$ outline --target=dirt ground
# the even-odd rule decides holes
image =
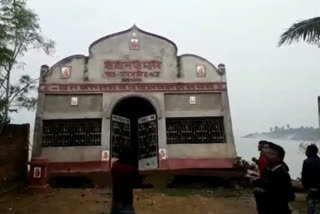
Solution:
[[[188,214],[256,214],[255,206],[255,202],[250,190],[240,190],[216,188],[217,189],[171,189],[157,190],[153,189],[135,190],[135,208],[137,214],[180,214],[178,213]],[[72,213],[81,214],[108,214],[111,206],[111,191],[108,189],[99,189],[95,188],[85,189],[50,188],[46,190],[38,191],[25,190],[20,192],[13,192],[0,195],[0,214],[68,214]],[[290,205],[294,210],[293,214],[301,214],[306,213],[304,194],[297,194],[297,201]]]

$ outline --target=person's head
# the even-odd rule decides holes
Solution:
[[[267,149],[266,154],[267,164],[271,166],[282,163],[284,159],[285,155],[285,150],[280,146],[276,144],[270,142],[269,144],[269,148]]]
[[[318,151],[318,149],[316,145],[314,144],[309,145],[306,149],[306,156],[309,157],[313,157],[317,155]]]
[[[258,151],[262,151],[263,148],[267,146],[268,146],[268,141],[262,140],[260,142],[259,140],[258,147]]]
[[[132,147],[130,146],[123,146],[120,151],[119,154],[119,162],[130,165],[134,165],[135,161],[134,151]]]

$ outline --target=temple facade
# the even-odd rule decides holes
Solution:
[[[35,125],[31,169],[32,177],[37,178],[49,173],[65,172],[108,171],[123,147],[130,145],[133,149],[136,159],[135,165],[141,170],[151,170],[160,169],[167,170],[232,168],[236,158],[236,153],[233,136],[225,69],[223,63],[216,66],[204,58],[191,54],[177,55],[177,47],[175,43],[163,37],[142,30],[134,26],[127,30],[98,39],[89,46],[88,56],[82,55],[69,56],[50,67],[42,65]]]

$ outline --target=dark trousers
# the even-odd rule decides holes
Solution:
[[[307,200],[308,204],[308,214],[320,214],[320,199],[315,200],[313,199],[309,199]]]
[[[113,201],[110,214],[135,214],[135,212],[133,206],[130,204],[126,204],[119,202]]]
[[[255,195],[258,214],[291,214],[291,212],[288,205],[288,202],[282,202],[278,200],[272,200],[265,197],[261,195]]]
[[[307,200],[308,204],[308,214],[320,214],[320,190],[316,189],[309,189],[308,192]]]

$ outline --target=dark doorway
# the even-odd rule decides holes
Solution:
[[[152,104],[145,99],[138,97],[129,97],[119,102],[113,109],[111,121],[111,157],[116,158],[124,145],[127,144],[131,145],[135,153],[135,162],[132,164],[142,170],[150,168],[154,168],[158,166],[157,155],[158,145],[156,112]]]

